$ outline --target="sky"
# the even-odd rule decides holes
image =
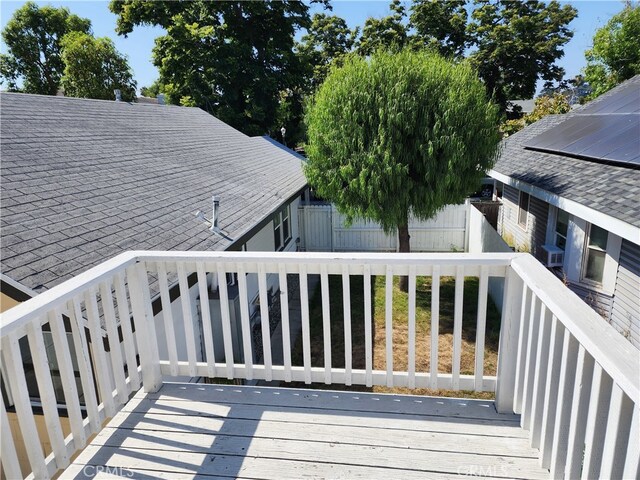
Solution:
[[[163,29],[156,27],[137,27],[126,38],[115,33],[116,16],[108,10],[108,1],[95,1],[77,0],[75,1],[39,1],[35,3],[67,7],[73,13],[91,20],[94,35],[98,37],[108,36],[112,38],[118,50],[127,55],[139,88],[150,85],[157,77],[158,73],[151,60],[151,54],[155,38],[163,34]],[[567,79],[580,73],[585,64],[584,51],[590,47],[594,33],[624,7],[623,2],[618,0],[600,1],[582,1],[561,2],[572,4],[578,11],[578,15],[569,26],[574,32],[574,36],[564,49],[566,54],[557,63],[565,69]],[[350,27],[362,26],[367,18],[371,16],[379,18],[388,14],[389,0],[332,0],[333,13],[345,19]],[[0,25],[2,29],[15,11],[26,2],[22,1],[1,0],[0,5]],[[322,7],[313,4],[312,9],[313,13],[322,11]],[[0,51],[6,54],[6,46],[0,42]]]

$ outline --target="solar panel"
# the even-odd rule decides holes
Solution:
[[[626,84],[621,86],[614,92],[610,94],[605,98],[599,101],[594,102],[575,113],[582,115],[587,114],[602,114],[625,113],[631,113],[640,114],[640,89],[637,82],[631,81]]]
[[[525,143],[525,148],[564,155],[640,168],[640,114],[616,113],[603,113],[601,114],[586,114],[574,115],[554,128],[534,137]]]

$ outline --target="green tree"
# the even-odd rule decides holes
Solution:
[[[436,0],[415,0],[411,7],[409,26],[415,30],[414,42],[416,46],[437,50],[441,55],[449,57],[459,57],[463,55],[468,40],[466,31],[468,14],[466,8],[467,0],[450,0],[446,1]]]
[[[150,97],[154,98],[158,95],[164,92],[164,87],[159,80],[155,80],[151,85],[147,87],[145,86],[140,88],[141,95],[144,97]]]
[[[117,30],[118,34],[127,34],[137,25],[148,24],[162,26],[167,34],[157,39],[153,54],[154,64],[158,67],[165,94],[170,103],[190,102],[208,111],[233,126],[250,135],[260,135],[279,127],[275,122],[281,92],[297,88],[304,80],[304,68],[294,50],[294,36],[298,29],[308,27],[310,23],[309,6],[303,2],[293,1],[239,2],[212,2],[200,0],[186,2],[130,0],[113,0],[109,6],[112,12],[118,15]]]
[[[0,80],[11,90],[21,90],[28,93],[55,95],[58,90],[64,66],[61,56],[61,39],[70,32],[90,33],[91,25],[90,20],[71,14],[67,8],[47,6],[40,7],[33,2],[27,2],[15,12],[2,32],[2,38],[7,47],[8,54],[0,55]]]
[[[480,185],[481,179],[494,162],[500,140],[498,107],[487,100],[486,90],[474,71],[466,62],[455,64],[433,53],[405,51],[398,53],[377,51],[368,59],[354,56],[347,59],[344,66],[332,71],[311,101],[305,118],[308,131],[306,177],[319,195],[333,202],[348,219],[362,218],[378,222],[386,232],[398,231],[400,252],[410,252],[408,224],[411,215],[421,219],[431,218],[445,205],[460,202]]]
[[[385,17],[378,19],[371,17],[366,20],[363,29],[362,34],[356,45],[356,50],[359,55],[367,56],[372,54],[379,49],[389,49],[398,50],[403,48],[409,41],[408,29],[404,22],[406,15],[405,9],[400,0],[393,0],[390,5],[391,14]]]
[[[597,31],[593,39],[593,47],[585,52],[587,64],[584,70],[585,78],[592,89],[591,98],[597,97],[623,81],[640,73],[640,5],[627,4],[622,12],[616,15],[603,27]]]
[[[65,66],[61,82],[67,96],[111,100],[115,98],[114,89],[120,89],[123,101],[133,101],[136,96],[136,83],[133,79],[126,57],[117,51],[112,40],[106,37],[97,38],[85,33],[73,32],[66,35],[62,40],[62,59]]]
[[[311,66],[313,70],[310,74],[310,86],[312,91],[323,82],[327,75],[332,64],[339,65],[344,56],[352,51],[360,29],[349,29],[345,20],[339,16],[317,13],[312,17],[311,24],[306,33],[296,47],[303,62]]]
[[[501,127],[504,136],[509,136],[521,130],[526,126],[536,122],[546,116],[553,114],[564,114],[572,109],[566,94],[557,92],[549,95],[542,95],[535,100],[535,105],[532,112],[523,116],[522,118],[509,120],[505,121]]]
[[[475,0],[476,6],[471,15],[472,19],[467,30],[471,42],[476,48],[470,55],[471,60],[490,93],[505,111],[508,99],[519,98],[530,98],[534,95],[538,79],[550,80],[561,80],[565,71],[554,62],[563,56],[563,46],[574,36],[568,25],[577,15],[576,9],[570,5],[561,6],[556,0],[546,3],[539,1],[483,0]]]

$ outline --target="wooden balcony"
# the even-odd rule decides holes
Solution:
[[[639,478],[640,353],[528,254],[312,254],[131,252],[115,258],[4,313],[1,325],[4,394],[0,412],[2,467],[5,478],[51,478],[64,469],[63,478],[206,478],[210,477],[297,478],[302,476],[348,478],[450,478],[457,475],[511,478]],[[395,276],[409,276],[407,368],[394,366],[391,288],[385,294],[386,369],[373,368],[371,276],[385,276],[387,286]],[[440,315],[440,279],[452,277],[456,283],[451,370],[438,368],[439,335],[430,336],[430,368],[421,371],[416,362],[416,278],[430,277],[431,331],[437,332]],[[377,386],[495,392],[495,401],[374,393],[168,382],[177,376],[253,382],[257,380],[368,387]],[[354,368],[350,281],[342,281],[344,346],[338,368],[331,330],[329,276],[364,278],[364,368]],[[464,278],[479,278],[473,374],[460,371]],[[308,276],[318,274],[322,288],[323,366],[311,362]],[[483,362],[488,295],[502,299],[497,375],[489,375]],[[289,312],[289,275],[295,275],[300,299],[302,362],[293,362]],[[276,359],[269,319],[269,290],[280,290],[282,362]],[[22,358],[26,349],[31,356],[42,409],[34,409]],[[51,340],[64,399],[56,395],[49,351],[43,339],[43,329]],[[230,309],[229,274],[237,274],[238,323]],[[255,288],[261,317],[256,329],[249,315]],[[213,289],[220,309],[214,312],[207,298]],[[20,462],[20,449],[25,449],[29,465]],[[8,428],[14,416],[20,429]],[[47,428],[37,431],[40,417]]]

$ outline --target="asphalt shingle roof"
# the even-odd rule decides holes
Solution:
[[[563,115],[550,115],[531,125],[504,140],[502,145],[503,149],[493,170],[500,173],[568,199],[625,222],[636,227],[640,227],[640,170],[619,166],[578,159],[561,155],[540,152],[525,149],[524,145],[532,138],[555,127],[570,117],[580,114],[586,105]],[[619,86],[588,104],[590,106],[605,102],[617,92]],[[640,97],[640,74],[627,81],[637,87],[637,93]]]
[[[301,160],[274,145],[248,137],[200,109],[19,94],[1,93],[0,98],[0,151],[1,157],[0,266],[2,273],[36,291],[47,289],[126,250],[223,250],[232,243],[210,233],[206,224],[196,219],[194,213],[200,209],[211,218],[211,195],[220,196],[220,226],[233,239],[238,239],[306,185]]]

